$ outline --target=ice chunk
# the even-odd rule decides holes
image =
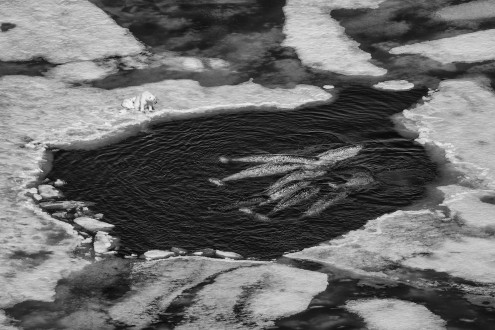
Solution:
[[[373,85],[374,88],[384,90],[393,90],[402,91],[409,90],[413,88],[414,88],[414,84],[409,82],[406,80],[388,80],[390,81],[385,81],[377,83],[378,84]]]
[[[374,7],[383,1],[378,0],[366,1],[341,1],[301,0],[288,0],[284,8],[285,18],[284,32],[286,36],[283,46],[293,47],[304,64],[317,69],[329,71],[346,75],[364,75],[379,76],[384,75],[387,71],[370,63],[371,56],[359,48],[359,44],[347,36],[343,27],[329,15],[331,10],[339,8],[351,8]]]
[[[465,62],[469,63],[493,60],[495,59],[495,29],[480,31],[468,33],[453,37],[423,42],[396,47],[390,50],[390,54],[417,54],[425,56],[444,64],[455,62]]]
[[[244,267],[217,276],[214,282],[207,285],[198,292],[191,307],[187,308],[185,312],[184,321],[175,329],[246,329],[246,324],[250,324],[250,329],[264,329],[274,325],[273,321],[280,318],[289,316],[305,310],[314,296],[326,289],[328,277],[324,274],[273,264],[255,267]]]
[[[62,193],[51,185],[47,185],[43,184],[43,185],[38,186],[38,191],[40,196],[45,200],[56,199],[62,197],[63,197]]]
[[[0,61],[26,61],[41,57],[52,63],[63,63],[90,60],[112,56],[123,56],[137,54],[144,50],[144,46],[139,42],[126,30],[119,26],[102,11],[97,7],[88,1],[84,0],[77,1],[67,0],[54,1],[50,0],[3,1],[0,16],[0,21],[12,22],[17,26],[0,36]]]
[[[158,250],[149,250],[143,254],[143,258],[147,260],[165,259],[168,258],[175,256],[175,253],[170,251]]]
[[[425,307],[416,303],[394,299],[365,299],[359,300],[348,301],[345,306],[346,309],[361,316],[365,321],[369,330],[395,330],[399,329],[404,330],[437,330],[446,329],[446,322],[438,316],[434,314]]]
[[[495,17],[495,3],[490,0],[480,0],[478,1],[472,1],[467,3],[463,3],[456,5],[445,7],[436,12],[436,15],[441,19],[447,21],[468,20],[485,19]]]
[[[106,253],[115,248],[118,242],[118,239],[111,236],[107,233],[102,231],[98,231],[95,236],[94,241],[94,252],[97,254],[102,254]]]
[[[88,217],[78,217],[73,221],[77,224],[87,230],[95,233],[99,231],[108,231],[112,230],[115,226],[115,225],[107,223]]]

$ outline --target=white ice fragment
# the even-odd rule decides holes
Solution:
[[[328,90],[334,89],[334,86],[332,85],[325,85],[324,84],[323,89]]]
[[[230,259],[239,260],[243,259],[243,256],[237,253],[233,252],[217,250],[215,252],[215,256],[219,258],[226,259]]]
[[[396,47],[390,50],[390,54],[417,54],[425,56],[444,64],[455,62],[465,62],[470,63],[493,60],[495,59],[495,28],[490,30],[480,31],[464,34],[453,37],[423,42]]]
[[[116,247],[117,239],[111,236],[107,233],[102,231],[100,231],[96,233],[94,240],[94,250],[96,254],[103,254],[108,252],[112,249]]]
[[[16,25],[6,33],[2,33],[0,40],[0,61],[26,61],[41,57],[52,63],[62,63],[91,60],[114,56],[121,56],[137,54],[144,50],[143,45],[139,42],[125,29],[119,26],[101,10],[90,2],[85,0],[76,1],[66,0],[25,0],[21,1],[3,1],[0,13],[0,22],[9,22]]]
[[[412,302],[395,299],[363,299],[361,300],[353,300],[346,303],[345,308],[351,312],[355,313],[364,319],[367,325],[367,329],[374,330],[431,330],[439,330],[446,329],[446,322],[441,318],[433,313],[423,306]]]
[[[303,63],[316,69],[325,70],[346,75],[362,75],[379,76],[383,75],[388,71],[370,63],[371,56],[359,48],[359,44],[347,36],[343,27],[331,17],[330,13],[333,9],[346,8],[374,7],[382,1],[332,1],[310,0],[288,0],[284,8],[285,18],[284,33],[286,37],[282,45],[294,48]]]
[[[87,230],[91,232],[106,231],[110,231],[116,226],[112,224],[111,224],[101,221],[88,217],[78,217],[73,221],[77,224]]]
[[[414,84],[406,80],[388,80],[390,81],[385,81],[377,83],[378,84],[373,85],[374,88],[384,90],[390,90],[405,91],[410,90],[414,88]]]
[[[39,185],[38,188],[39,195],[41,196],[43,200],[55,199],[58,198],[63,197],[62,193],[51,185],[47,185],[43,184],[45,185]]]
[[[151,260],[164,259],[169,258],[175,256],[175,253],[170,251],[160,250],[149,250],[143,254],[143,258],[147,260]]]
[[[67,183],[64,180],[58,179],[52,184],[56,187],[61,187],[65,185]]]

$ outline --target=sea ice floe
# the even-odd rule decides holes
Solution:
[[[406,80],[388,80],[390,81],[385,81],[377,83],[378,84],[373,85],[374,88],[382,90],[387,90],[406,91],[414,88],[414,84]]]
[[[398,123],[419,134],[417,141],[422,144],[439,147],[445,152],[445,156],[452,166],[464,176],[462,181],[466,184],[486,186],[491,189],[495,189],[495,157],[490,156],[495,154],[495,132],[492,127],[495,120],[495,93],[482,80],[459,79],[442,81],[437,91],[431,93],[424,103],[403,112],[394,118]]]
[[[332,96],[318,87],[301,85],[293,89],[269,89],[253,83],[207,88],[189,80],[173,80],[140,86],[109,90],[87,87],[73,87],[63,82],[42,77],[6,76],[0,78],[0,103],[2,111],[0,150],[2,157],[0,161],[0,229],[2,246],[0,274],[0,308],[29,299],[45,301],[52,298],[54,288],[58,280],[69,272],[83,267],[87,262],[72,255],[80,239],[70,225],[54,220],[40,210],[25,193],[42,172],[50,169],[50,154],[45,152],[45,146],[74,148],[93,147],[110,143],[136,132],[144,125],[156,121],[183,118],[217,112],[269,107],[283,109],[293,109],[308,103],[329,101]],[[120,112],[120,102],[130,95],[136,95],[145,90],[151,90],[160,100],[160,108],[151,114],[129,111]],[[58,202],[49,204],[58,208],[75,203],[69,201],[64,203]],[[22,254],[28,257],[17,258]]]
[[[119,302],[110,308],[109,314],[113,320],[140,329],[158,320],[159,314],[164,312],[173,300],[185,291],[199,285],[210,277],[233,269],[261,264],[256,262],[244,261],[236,262],[197,257],[182,257],[137,263],[133,264],[131,290]]]
[[[101,10],[90,2],[85,0],[76,1],[70,0],[53,1],[49,0],[24,0],[22,1],[7,1],[2,3],[2,9],[0,13],[0,21],[14,23],[15,27],[0,35],[1,61],[26,61],[41,57],[52,63],[64,63],[78,61],[92,60],[112,56],[122,56],[138,54],[144,50],[144,46],[138,41],[125,29],[120,27]]]
[[[325,290],[327,285],[327,276],[321,273],[303,270],[275,264],[240,268],[218,275],[212,283],[205,286],[194,297],[192,305],[185,310],[184,320],[175,328],[179,330],[192,329],[245,329],[248,323],[250,329],[265,329],[274,325],[274,320],[284,317],[287,317],[305,310],[315,295]]]
[[[431,330],[437,330],[446,329],[446,322],[441,318],[430,311],[422,305],[411,302],[395,299],[362,299],[360,300],[352,300],[347,302],[345,308],[351,312],[355,313],[362,317],[366,323],[367,329],[374,330]]]
[[[385,277],[402,276],[394,271],[397,266],[427,270],[431,269],[475,282],[486,284],[495,284],[495,280],[492,275],[495,270],[495,264],[486,261],[495,259],[495,241],[492,237],[478,238],[464,234],[466,228],[440,213],[427,210],[419,211],[397,211],[370,221],[361,229],[352,231],[340,238],[295,253],[287,254],[286,257],[313,261],[323,263],[331,267],[352,272],[361,275]]]
[[[283,45],[289,47],[293,47],[304,64],[316,69],[325,70],[346,75],[362,75],[379,76],[383,75],[388,71],[370,63],[371,56],[360,49],[358,43],[346,36],[344,28],[330,16],[331,10],[341,8],[372,8],[377,6],[382,0],[341,1],[301,0],[288,0],[284,8],[285,18],[284,32],[286,36]]]
[[[436,12],[436,16],[443,20],[448,21],[471,20],[482,19],[486,19],[490,18],[495,17],[495,3],[490,0],[479,0],[477,1],[472,1],[465,3],[461,3],[456,5],[445,7]]]
[[[418,54],[428,57],[441,63],[464,62],[470,63],[493,60],[495,59],[495,28],[490,30],[480,31],[464,34],[453,37],[434,40],[396,47],[391,49],[390,53],[395,55],[402,54]]]

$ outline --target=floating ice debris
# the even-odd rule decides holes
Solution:
[[[38,191],[43,200],[47,200],[60,198],[63,197],[62,193],[51,185],[44,184],[38,186]]]
[[[270,186],[267,190],[267,194],[271,194],[278,190],[285,185],[294,181],[297,181],[319,177],[325,175],[328,171],[318,170],[298,170],[283,177]]]
[[[425,56],[444,64],[455,62],[465,62],[469,63],[493,60],[495,59],[495,29],[479,31],[442,39],[428,41],[392,48],[390,51],[391,54],[417,54]]]
[[[226,259],[240,260],[243,259],[243,256],[239,254],[234,252],[230,252],[226,251],[216,250],[215,252],[215,256],[219,258]]]
[[[308,187],[303,189],[299,192],[287,198],[283,199],[275,206],[271,212],[271,214],[275,213],[296,205],[301,203],[314,197],[320,192],[320,187]]]
[[[325,85],[324,84],[323,89],[328,90],[334,89],[334,86],[332,85]]]
[[[218,186],[220,186],[224,185],[224,182],[222,180],[215,178],[209,178],[208,180],[209,182],[214,184]]]
[[[175,256],[175,253],[171,251],[157,250],[150,250],[146,252],[145,252],[142,257],[147,260],[153,260],[170,258]]]
[[[38,205],[42,208],[46,210],[72,210],[77,208],[80,207],[94,206],[95,204],[94,202],[72,201],[58,201],[54,202],[42,202]]]
[[[388,90],[405,91],[410,90],[414,88],[414,84],[406,80],[388,80],[390,81],[385,81],[377,83],[378,84],[373,85],[373,88],[383,90]]]
[[[244,207],[245,208],[239,208],[239,211],[246,214],[250,215],[255,219],[261,221],[271,221],[271,220],[268,216],[254,212],[252,209]]]
[[[342,147],[334,149],[329,150],[325,152],[318,154],[319,161],[316,163],[323,164],[330,164],[356,156],[362,149],[363,147],[361,144],[356,146],[346,147]]]
[[[101,221],[88,217],[79,217],[74,220],[76,224],[91,232],[106,231],[106,232],[111,230],[116,226],[112,224],[111,224]]]
[[[270,176],[278,174],[281,174],[292,171],[301,167],[301,164],[292,165],[294,164],[288,165],[273,164],[267,163],[269,164],[265,164],[253,167],[247,169],[222,179],[223,182],[228,181],[241,180],[241,179],[257,177]]]
[[[145,91],[139,95],[131,98],[125,99],[122,104],[122,108],[123,107],[130,110],[137,110],[142,112],[149,111],[154,111],[154,105],[158,102],[155,96],[149,92]]]
[[[188,254],[188,251],[186,249],[177,247],[172,247],[170,250],[176,254],[174,255],[180,256],[184,256]]]
[[[302,189],[310,185],[310,182],[305,181],[301,181],[282,188],[282,189],[276,191],[269,196],[269,200],[273,202],[273,201],[277,201],[283,198],[288,197],[292,195]]]
[[[336,195],[332,193],[322,198],[313,204],[304,214],[307,216],[313,216],[318,215],[329,207],[333,205],[338,202],[342,201],[344,199],[348,196],[348,192],[341,192]]]
[[[285,164],[283,163],[290,164],[290,163],[297,164],[313,164],[317,160],[316,158],[310,159],[303,157],[294,156],[288,155],[253,155],[255,156],[250,156],[238,158],[233,158],[228,161],[233,162],[257,163],[268,163]]]
[[[94,252],[97,254],[102,254],[106,253],[115,248],[116,248],[119,240],[118,239],[111,236],[107,233],[102,231],[98,231],[95,236],[94,243]]]
[[[204,248],[206,249],[202,249],[193,253],[193,255],[198,256],[206,257],[210,258],[214,258],[216,253],[217,252],[213,249],[209,248]]]
[[[58,179],[52,184],[56,187],[61,187],[65,185],[67,183],[64,180]]]

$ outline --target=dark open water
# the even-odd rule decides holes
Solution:
[[[287,112],[273,111],[258,111],[219,115],[182,121],[173,121],[153,127],[150,131],[98,150],[56,152],[53,169],[48,177],[66,180],[69,184],[62,189],[69,199],[92,201],[98,203],[93,210],[103,213],[106,221],[118,225],[113,233],[122,239],[123,245],[132,251],[141,252],[150,249],[164,249],[177,246],[189,249],[212,248],[234,251],[248,257],[273,258],[285,252],[311,246],[361,227],[366,221],[409,204],[423,196],[425,185],[435,177],[435,166],[428,158],[423,148],[395,133],[388,117],[412,105],[424,94],[423,90],[398,93],[381,92],[361,87],[352,87],[342,92],[337,101],[333,104]],[[319,216],[306,218],[300,216],[314,201],[275,215],[269,222],[259,221],[231,206],[238,202],[259,195],[282,175],[229,182],[224,186],[216,186],[209,182],[208,178],[222,178],[252,165],[248,164],[224,164],[218,161],[220,156],[244,156],[267,153],[285,153],[309,156],[338,146],[360,144],[365,148],[355,157],[344,161],[313,184],[322,188],[321,196],[329,189],[326,182],[342,183],[356,172],[367,172],[376,180],[374,184],[350,192],[348,199],[329,208]],[[270,206],[258,210],[266,215]]]

